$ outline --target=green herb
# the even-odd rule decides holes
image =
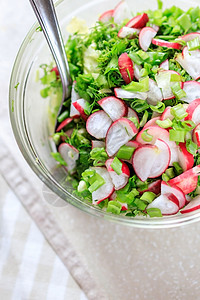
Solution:
[[[16,91],[20,83],[18,82],[15,86],[14,89],[15,87]]]
[[[169,132],[169,137],[170,141],[180,142],[184,142],[185,140],[185,132],[182,130],[178,130],[170,129]]]
[[[118,151],[116,155],[117,158],[119,159],[123,159],[127,160],[131,159],[132,156],[135,149],[134,147],[130,147],[125,145],[123,145]]]
[[[59,165],[66,166],[67,166],[67,164],[64,160],[59,152],[51,152],[51,156],[58,162],[61,164]]]
[[[122,206],[119,202],[115,201],[109,201],[108,204],[107,208],[107,212],[109,212],[115,214],[120,214],[120,213]]]
[[[193,155],[195,155],[198,147],[197,148],[197,144],[195,144],[191,139],[187,139],[189,140],[186,140],[186,145],[187,151]]]
[[[173,165],[175,169],[176,174],[177,176],[183,173],[183,169],[182,168],[179,164],[178,162],[174,162]]]
[[[115,157],[112,162],[111,165],[112,168],[119,176],[122,172],[122,162],[116,157]]]
[[[162,217],[162,213],[161,213],[160,209],[156,208],[149,208],[146,210],[148,215],[151,217]]]
[[[96,147],[92,149],[90,153],[90,160],[93,160],[93,165],[96,166],[103,166],[108,158],[108,156],[105,150],[105,148],[100,148]]]

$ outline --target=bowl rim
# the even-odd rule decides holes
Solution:
[[[37,159],[37,155],[34,151],[34,147],[31,146],[31,141],[28,134],[27,129],[26,134],[23,138],[19,133],[15,115],[13,114],[13,110],[14,88],[15,84],[14,80],[16,71],[17,70],[23,56],[23,54],[32,37],[39,25],[39,23],[35,22],[30,29],[26,35],[18,51],[13,65],[9,86],[9,111],[11,124],[14,135],[21,152],[28,164],[34,172],[46,186],[65,201],[87,213],[94,216],[99,217],[118,223],[118,224],[129,225],[133,227],[152,229],[159,228],[159,229],[166,228],[170,228],[192,223],[200,220],[200,212],[194,212],[184,215],[180,213],[172,216],[165,216],[161,218],[135,217],[130,217],[122,215],[117,215],[109,213],[98,208],[88,204],[82,201],[78,198],[71,194],[58,184],[58,182],[53,178],[40,160]],[[65,0],[59,0],[54,4],[57,6]],[[26,124],[23,117],[23,121],[26,130]],[[71,198],[70,201],[66,196]],[[26,147],[24,142],[24,141],[26,142]]]

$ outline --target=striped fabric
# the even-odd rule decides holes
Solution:
[[[84,293],[70,274],[62,262],[52,249],[23,207],[18,199],[6,183],[0,174],[0,263],[0,298],[4,300],[33,300],[37,299],[62,300],[66,299],[79,300],[88,300]]]

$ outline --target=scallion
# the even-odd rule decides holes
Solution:
[[[89,188],[87,189],[91,192],[89,193],[92,193],[102,186],[104,183],[105,185],[105,180],[97,173],[96,172],[94,176],[89,179],[89,183],[91,184]]]
[[[119,150],[116,155],[117,158],[122,159],[128,160],[131,159],[132,156],[135,149],[134,147],[130,147],[125,145],[123,145]]]
[[[168,128],[172,126],[172,121],[168,118],[162,121],[160,120],[156,120],[156,124],[161,127],[164,128]]]
[[[189,140],[186,140],[186,145],[187,151],[193,155],[195,155],[197,150],[197,144],[195,144],[191,139],[187,139]]]
[[[156,208],[149,208],[146,210],[148,215],[151,217],[162,217],[162,213],[161,213],[160,209]]]
[[[109,201],[108,204],[107,208],[107,212],[113,213],[116,214],[120,214],[120,213],[122,206],[119,202],[115,201]]]
[[[185,118],[188,114],[185,109],[181,103],[178,104],[174,106],[170,109],[171,114],[178,120],[181,120]]]
[[[122,172],[122,162],[116,157],[115,157],[112,162],[111,165],[112,168],[119,176]]]
[[[148,132],[148,128],[146,131],[145,129],[141,135],[141,137],[144,141],[149,142],[151,142],[153,138],[153,136],[149,134],[148,134],[147,130]]]
[[[155,199],[156,195],[155,193],[151,192],[147,191],[149,192],[144,192],[142,196],[141,195],[140,200],[145,201],[149,203],[150,203]]]
[[[141,126],[139,127],[143,127],[146,123],[148,118],[148,111],[145,111],[139,125]]]
[[[187,46],[189,51],[191,51],[195,50],[200,49],[200,41],[199,37],[197,37],[192,40],[187,42]]]
[[[171,89],[175,97],[180,100],[181,99],[186,96],[186,92],[182,89],[181,90],[180,84],[181,83],[177,82],[171,86]]]
[[[185,140],[185,131],[181,130],[177,130],[171,129],[169,131],[169,137],[170,141],[180,142],[184,142]]]
[[[182,168],[179,164],[178,162],[173,162],[173,165],[175,169],[176,175],[179,175],[183,173],[183,169]]]

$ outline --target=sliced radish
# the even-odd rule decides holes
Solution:
[[[186,97],[185,97],[180,100],[186,101],[184,102],[190,103],[194,100],[200,97],[200,82],[192,81],[187,81],[183,83],[183,89],[186,93]]]
[[[160,118],[160,120],[163,120],[161,121],[168,119],[173,120],[174,118],[174,117],[171,113],[171,106],[167,106],[162,114]]]
[[[136,99],[146,100],[147,98],[147,93],[143,92],[133,92],[127,91],[121,88],[114,88],[114,92],[116,97],[123,99],[131,99],[138,98]]]
[[[170,141],[169,138],[169,133],[167,130],[156,125],[157,126],[151,126],[144,128],[138,133],[136,137],[136,141],[142,144],[146,144],[147,142],[142,138],[142,133],[147,130],[147,133],[152,136],[152,140],[147,143],[153,144],[155,144],[156,140],[159,138],[163,140],[163,141],[167,143],[170,149],[171,155],[171,160],[169,165],[172,166],[173,164],[173,162],[177,162],[178,160],[178,147],[174,141]]]
[[[163,195],[167,194],[171,194],[175,195],[175,196],[178,200],[179,209],[180,208],[184,207],[184,206],[186,202],[185,194],[183,192],[179,187],[170,185],[164,181],[162,181],[161,186],[161,194]]]
[[[133,63],[131,59],[130,58],[127,53],[122,53],[119,57],[118,62],[119,70],[122,76],[122,77],[126,84],[128,84],[133,80],[134,74]]]
[[[197,126],[200,122],[200,98],[194,100],[188,105],[188,109],[187,107],[186,111],[188,114],[188,116],[184,119],[187,120],[192,120]]]
[[[108,130],[111,124],[112,124],[112,120],[110,118],[103,110],[98,110],[100,111],[95,112],[88,117],[86,124],[86,128],[89,134],[93,136],[98,139],[105,138]]]
[[[160,210],[163,215],[172,215],[178,213],[179,209],[178,205],[173,201],[169,200],[173,198],[173,195],[163,195],[161,194],[160,196],[154,199],[152,203],[150,203],[147,207],[147,209],[152,208],[156,208],[160,209]]]
[[[68,165],[65,167],[67,171],[71,173],[75,171],[76,165],[76,161],[78,160],[79,156],[79,152],[76,148],[71,145],[67,143],[61,143],[58,148],[58,151],[66,163]]]
[[[121,211],[125,211],[129,208],[128,207],[127,203],[123,203],[119,201],[118,201],[122,206]],[[115,191],[114,191],[112,195],[111,195],[109,199],[110,201],[114,201],[116,199],[117,195]]]
[[[66,126],[70,123],[72,122],[73,118],[68,118],[66,119],[60,123],[56,130],[56,132],[59,132],[60,131]]]
[[[141,50],[147,51],[152,42],[153,39],[157,33],[158,32],[153,29],[154,28],[148,27],[146,27],[142,28],[142,29],[139,34],[139,41],[140,47],[143,49]]]
[[[161,181],[163,180],[159,179],[149,184],[147,189],[139,192],[141,193],[139,194],[144,194],[142,193],[149,191],[147,192],[152,192],[156,194],[157,195],[161,193]]]
[[[197,196],[188,203],[180,212],[183,214],[187,213],[200,209],[200,195]]]
[[[159,102],[163,100],[163,96],[161,90],[158,86],[156,82],[152,79],[149,79],[149,91],[147,93],[147,103],[151,105],[155,105]]]
[[[114,9],[113,14],[114,22],[118,24],[119,24],[126,19],[130,19],[131,18],[131,14],[130,9],[126,2],[123,0],[118,3],[118,4]]]
[[[112,9],[107,11],[106,11],[99,16],[99,21],[101,21],[103,23],[107,23],[111,21],[113,17],[113,14],[114,10]]]
[[[164,100],[172,99],[175,98],[175,97],[172,91],[171,86],[175,84],[177,82],[171,81],[171,77],[173,74],[177,75],[180,79],[180,85],[181,89],[183,87],[183,83],[181,81],[181,76],[178,72],[171,70],[161,70],[156,76],[156,81],[159,88],[161,88],[162,92],[162,93]]]
[[[200,40],[200,33],[198,32],[192,32],[194,33],[190,33],[179,37],[178,39],[182,40],[186,42],[188,42],[196,38],[197,36]]]
[[[179,187],[184,193],[185,194],[187,194],[195,190],[197,186],[198,181],[198,177],[200,174],[200,165],[198,165],[174,178],[168,181],[168,184],[171,185]]]
[[[169,60],[167,59],[160,64],[160,68],[162,68],[164,70],[169,70]]]
[[[91,169],[96,171],[105,181],[105,184],[104,184],[96,190],[97,191],[92,192],[92,202],[94,205],[98,204],[102,201],[110,197],[111,195],[114,191],[114,187],[110,176],[109,173],[106,168],[102,167],[91,167]]]
[[[129,106],[128,109],[127,118],[135,117],[137,120],[139,124],[139,118],[136,112],[134,112],[136,111],[131,108]]]
[[[53,68],[52,68],[50,72],[53,72],[54,71],[56,75],[57,80],[60,76],[57,66]]]
[[[111,165],[113,161],[113,159],[108,159],[105,164],[107,169],[109,173],[115,188],[115,190],[118,190],[124,187],[128,182],[130,175],[130,171],[127,165],[122,161],[122,172],[119,176],[112,168]]]
[[[187,46],[183,49],[182,53],[177,54],[176,61],[180,64],[193,79],[196,80],[200,78],[200,50],[188,51],[188,47]]]
[[[175,42],[171,42],[159,39],[152,39],[152,44],[155,44],[153,45],[164,47],[176,49],[178,50],[182,48],[182,45],[179,43]]]
[[[77,100],[81,98],[80,97],[79,95],[75,90],[76,81],[74,81],[72,85],[71,98],[70,114],[70,117],[78,117],[80,116],[80,112],[74,107],[73,103],[77,101]]]
[[[79,99],[75,102],[73,102],[73,106],[79,111],[81,117],[86,121],[88,117],[89,116],[85,113],[85,109],[88,109],[89,108],[89,104],[85,99],[81,98]]]
[[[134,28],[142,28],[146,26],[146,24],[149,20],[148,15],[146,13],[142,13],[144,14],[138,15],[136,16],[131,19],[126,25],[127,27]]]
[[[105,143],[106,142],[97,140],[93,140],[91,141],[92,145],[92,149],[97,148],[105,148]]]
[[[192,168],[194,164],[194,158],[192,154],[188,152],[186,147],[185,143],[179,143],[178,152],[178,161],[184,172],[185,171],[186,171]]]
[[[98,103],[108,115],[113,121],[115,121],[120,118],[125,116],[126,115],[128,110],[127,106],[124,101],[113,96],[108,96],[110,97],[106,97],[98,101]]]
[[[158,32],[160,27],[159,26],[154,24],[150,24],[151,29],[152,28],[157,32]]]
[[[155,117],[151,119],[144,125],[143,129],[147,128],[151,126],[158,126],[156,122],[158,120],[160,120],[160,117]]]
[[[148,178],[154,178],[159,176],[168,168],[170,160],[170,151],[168,145],[163,141],[159,139],[158,138],[155,145],[143,145],[136,149],[133,155],[132,164],[136,174],[142,181],[144,181]]]
[[[127,38],[131,39],[137,37],[140,31],[139,29],[135,28],[130,28],[125,26],[121,28],[118,33],[118,37],[121,38]]]
[[[134,76],[139,82],[139,80],[141,77],[140,72],[142,68],[142,66],[140,65],[134,64]]]
[[[107,133],[106,138],[106,150],[108,154],[110,157],[116,153],[120,148],[120,147],[124,145],[136,135],[138,131],[134,123],[129,120],[125,118],[120,118],[111,125]]]
[[[200,146],[200,124],[198,124],[194,129],[192,134],[193,142],[196,143],[199,148]]]

